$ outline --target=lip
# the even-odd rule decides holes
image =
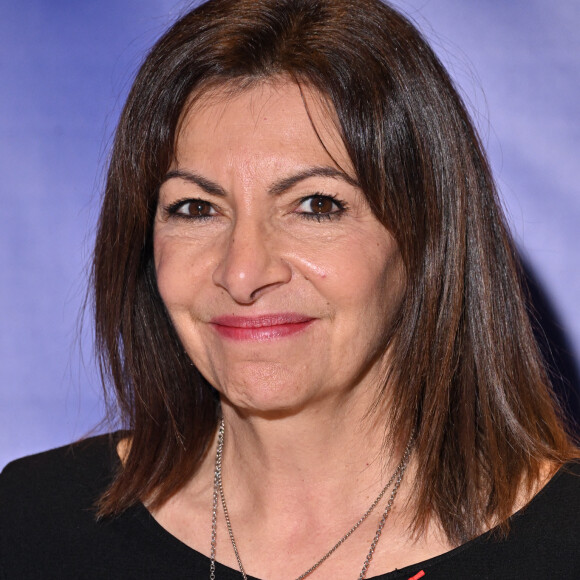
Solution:
[[[226,338],[234,340],[263,341],[278,339],[293,335],[305,330],[316,318],[296,313],[273,313],[253,317],[221,316],[211,319],[210,323],[217,333]]]

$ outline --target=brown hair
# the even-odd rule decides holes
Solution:
[[[113,515],[144,498],[159,504],[178,490],[196,470],[214,433],[219,412],[219,399],[185,353],[158,293],[152,256],[152,230],[159,186],[172,160],[178,122],[189,98],[211,83],[251,82],[283,75],[314,88],[332,105],[357,177],[373,211],[397,239],[406,267],[408,286],[392,342],[393,362],[388,382],[394,398],[385,423],[403,444],[416,431],[415,455],[422,471],[415,483],[416,530],[420,531],[430,518],[437,518],[451,542],[460,543],[480,533],[490,521],[504,521],[511,514],[521,481],[534,484],[546,459],[560,463],[575,453],[555,410],[546,374],[534,341],[519,280],[518,261],[496,195],[486,158],[462,101],[442,65],[415,28],[403,16],[378,0],[211,0],[185,15],[157,42],[140,69],[119,122],[111,158],[96,245],[93,271],[97,347],[104,381],[113,383],[122,418],[133,435],[126,463],[100,502],[100,515]]]

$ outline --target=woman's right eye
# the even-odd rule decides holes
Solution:
[[[195,199],[193,200],[181,201],[171,205],[168,209],[169,214],[181,217],[195,219],[200,219],[209,218],[217,215],[217,211],[211,203],[204,200]]]

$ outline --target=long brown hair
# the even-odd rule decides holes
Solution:
[[[95,250],[93,272],[97,348],[105,384],[113,384],[123,423],[132,431],[132,443],[124,466],[100,501],[101,516],[115,515],[141,499],[159,504],[176,492],[195,472],[214,433],[219,412],[219,399],[185,353],[158,293],[152,257],[152,231],[159,186],[172,160],[178,123],[189,98],[210,84],[249,83],[282,75],[315,89],[335,110],[342,136],[360,183],[376,216],[396,237],[406,266],[408,285],[391,346],[393,354],[388,384],[393,400],[384,425],[404,443],[416,431],[415,453],[422,475],[415,482],[416,528],[419,532],[432,517],[439,521],[451,541],[458,544],[480,533],[490,521],[504,521],[511,514],[521,482],[534,483],[545,460],[561,463],[575,453],[558,416],[528,318],[514,246],[502,215],[486,158],[467,112],[446,71],[416,29],[405,18],[380,0],[211,0],[185,15],[157,42],[140,69],[119,122],[110,163]]]

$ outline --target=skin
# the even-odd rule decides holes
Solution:
[[[337,403],[354,390],[367,392],[379,383],[385,360],[385,333],[402,297],[403,281],[401,257],[394,238],[374,216],[355,181],[348,157],[327,119],[321,124],[323,140],[346,174],[334,163],[317,138],[296,85],[289,83],[283,87],[264,84],[233,97],[211,94],[199,101],[184,120],[170,176],[161,187],[154,237],[155,259],[159,289],[179,335],[196,366],[232,405],[246,414],[293,413]],[[276,339],[229,340],[218,333],[210,321],[224,315],[252,317],[290,312],[312,318],[312,323],[300,333]],[[282,181],[315,169],[337,172],[337,176],[316,176],[302,179],[282,192],[271,193]],[[223,189],[223,195],[212,194],[190,180],[193,174]],[[313,100],[315,118],[327,116]],[[180,200],[184,202],[177,212],[167,209]],[[314,214],[317,202],[324,213]]]
[[[227,435],[221,470],[229,512],[244,567],[248,575],[276,580],[298,577],[320,559],[366,511],[399,463],[402,448],[385,457],[382,411],[388,403],[388,392],[374,412],[368,413],[390,360],[386,337],[406,287],[402,262],[395,240],[370,211],[338,134],[333,111],[317,93],[280,78],[234,93],[224,88],[204,93],[183,115],[174,161],[162,185],[154,232],[155,262],[160,292],[188,354],[220,394]],[[412,534],[413,482],[422,474],[412,457],[366,577],[372,577],[438,556],[453,549],[436,522],[430,522],[419,536]],[[149,510],[161,526],[190,547],[209,557],[216,439],[189,482],[161,506]],[[386,503],[389,491],[375,511],[323,565],[308,576],[313,580],[358,577]],[[218,509],[216,561],[234,569],[238,568],[222,512]],[[515,510],[524,506],[548,481],[556,467],[546,462],[541,478],[529,488],[523,482]],[[223,317],[259,317],[259,328],[223,332]],[[281,313],[290,313],[302,323],[277,326]],[[127,438],[119,443],[118,452],[122,462],[131,444]]]
[[[381,413],[368,414],[390,360],[386,337],[405,291],[404,269],[396,241],[370,210],[337,131],[332,112],[317,93],[280,78],[233,93],[220,89],[203,94],[185,113],[178,136],[175,159],[161,187],[154,231],[154,254],[159,290],[181,340],[194,363],[220,394],[226,427],[223,475],[230,516],[247,573],[271,579],[297,577],[321,557],[365,512],[399,463],[402,449],[384,458]],[[158,522],[190,547],[208,555],[215,445],[211,447],[201,467],[186,487],[153,513]],[[379,545],[370,577],[449,549],[435,532],[428,531],[419,543],[410,539],[403,506],[411,497],[404,481]],[[384,507],[384,503],[311,578],[357,577]],[[236,336],[214,323],[230,316],[266,319],[266,328]],[[222,518],[218,523],[218,561],[237,569]],[[303,322],[279,332],[267,321],[289,313]],[[412,479],[415,466],[410,466],[407,478]]]

